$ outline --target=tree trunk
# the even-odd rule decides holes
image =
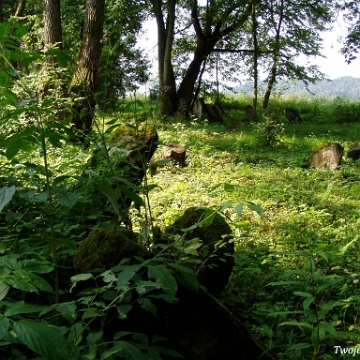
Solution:
[[[44,38],[45,50],[49,50],[49,45],[58,44],[57,46],[62,49],[62,30],[61,25],[60,4],[60,0],[44,0],[44,8],[43,12],[44,26]],[[17,11],[19,10],[21,12],[20,6],[22,2],[20,2]]]
[[[255,114],[254,114],[256,117],[257,108],[258,86],[258,57],[259,51],[258,47],[257,34],[257,27],[258,25],[256,17],[256,7],[254,3],[252,6],[252,31],[254,50],[254,72],[253,77],[254,75],[253,102],[253,107]]]
[[[174,35],[175,14],[176,0],[170,0],[168,3],[168,16],[166,26],[164,20],[163,15],[162,0],[153,0],[152,3],[157,22],[158,34],[158,58],[159,78],[160,98],[162,114],[167,116],[172,114],[176,109],[176,86],[171,57]]]
[[[284,9],[284,2],[285,1],[281,0],[280,6],[279,19],[276,28],[275,47],[273,55],[273,62],[269,79],[268,84],[266,91],[264,95],[263,103],[262,105],[265,110],[268,106],[269,101],[273,86],[275,84],[276,80],[277,73],[277,69],[280,58],[280,36],[282,23],[284,14],[283,15]],[[274,9],[270,10],[274,12]],[[279,9],[276,10],[279,11]]]
[[[75,128],[83,131],[86,135],[91,131],[95,104],[95,95],[97,87],[97,78],[102,49],[102,40],[104,20],[105,4],[105,0],[86,0],[86,15],[83,30],[83,34],[81,48],[77,68],[73,75],[70,87],[73,94],[77,99],[73,106],[74,113],[73,116],[73,123]]]
[[[20,0],[14,15],[16,17],[23,17],[24,15],[25,8],[26,4],[26,0]]]

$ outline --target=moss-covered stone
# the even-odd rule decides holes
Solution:
[[[113,231],[99,228],[92,231],[90,233],[81,244],[78,251],[74,256],[73,263],[74,268],[77,273],[85,273],[95,269],[102,269],[106,270],[118,264],[123,258],[132,258],[133,256],[146,257],[150,254],[148,251],[130,238],[130,232],[125,228],[120,228],[119,231]]]
[[[191,207],[185,210],[184,214],[165,230],[165,236],[179,234],[184,236],[185,240],[190,240],[198,237],[204,244],[198,250],[198,256],[202,261],[201,266],[196,269],[200,284],[205,286],[212,295],[218,296],[225,287],[231,274],[234,262],[233,253],[234,255],[234,245],[230,236],[232,232],[230,227],[221,215],[206,208]],[[194,224],[198,225],[191,231],[183,233],[182,229],[191,228]]]

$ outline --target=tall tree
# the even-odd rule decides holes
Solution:
[[[77,67],[72,77],[70,89],[73,95],[76,97],[74,107],[73,122],[76,129],[81,130],[86,134],[91,131],[95,105],[95,95],[97,88],[97,81],[103,43],[102,44],[105,6],[105,0],[86,0],[86,11],[83,29],[80,54],[78,61]]]
[[[329,0],[317,1],[319,0],[307,0],[299,2],[290,2],[282,0],[271,0],[260,4],[262,7],[262,25],[268,30],[262,32],[267,34],[268,41],[264,53],[270,54],[270,69],[267,88],[263,100],[263,107],[267,108],[273,87],[278,77],[287,77],[299,79],[307,83],[315,81],[323,76],[316,66],[307,67],[296,62],[300,54],[307,56],[317,56],[321,55],[321,32],[326,30],[332,20],[332,2]]]
[[[244,1],[237,1],[225,2],[213,0],[208,0],[206,6],[200,6],[197,0],[181,3],[174,0],[167,0],[165,9],[161,0],[151,0],[152,10],[156,17],[158,25],[159,49],[159,64],[160,86],[163,92],[162,101],[162,110],[164,114],[171,114],[180,107],[188,111],[194,96],[194,89],[204,62],[210,54],[214,52],[215,47],[221,40],[225,40],[232,33],[242,27],[251,14],[251,5]],[[184,30],[177,30],[175,35],[182,37],[181,42],[182,49],[176,48],[181,52],[188,52],[192,59],[187,65],[177,90],[175,88],[176,83],[171,55],[174,51],[174,43],[175,27],[180,28],[181,24],[175,24],[175,18],[185,18]],[[193,31],[190,35],[183,33],[189,29],[190,23]],[[175,16],[176,9],[180,16]]]

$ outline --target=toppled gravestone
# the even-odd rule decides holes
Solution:
[[[357,144],[353,144],[348,151],[346,157],[354,160],[358,160],[360,157],[360,143],[355,143]]]
[[[107,270],[116,265],[125,258],[132,258],[135,256],[146,258],[150,256],[150,252],[136,242],[132,240],[132,234],[126,227],[119,227],[117,231],[112,231],[107,229],[99,228],[92,230],[82,243],[73,258],[73,266],[76,273],[85,273],[90,272],[95,269]]]
[[[223,122],[223,111],[220,105],[218,104],[205,104],[204,100],[202,98],[198,98],[198,99],[194,101],[192,112],[195,117],[196,118],[200,120],[206,117],[207,117],[210,122]]]
[[[186,167],[186,147],[183,145],[171,143],[167,143],[163,145],[166,153],[168,153],[164,156],[168,159],[172,159],[174,162],[182,167]]]
[[[197,250],[197,258],[202,261],[198,264],[193,265],[200,284],[206,287],[211,295],[218,297],[227,284],[234,264],[234,244],[231,239],[232,232],[230,227],[222,216],[211,209],[205,208],[190,207],[186,209],[183,215],[176,220],[173,224],[166,228],[163,238],[165,239],[174,238],[170,235],[182,235],[185,241],[189,241],[193,239],[198,239],[202,244]]]
[[[329,142],[324,145],[317,150],[307,159],[305,161],[302,167],[305,168],[312,168],[322,170],[331,170],[331,171],[335,170],[340,166],[342,158],[344,148],[340,144],[336,143]]]
[[[176,294],[177,302],[167,302],[155,291],[154,296],[148,297],[157,308],[156,316],[144,307],[136,303],[136,297],[132,298],[133,307],[125,318],[120,318],[116,306],[112,306],[107,314],[106,326],[102,326],[102,317],[98,316],[94,321],[89,324],[89,329],[93,331],[103,331],[103,340],[111,342],[120,329],[124,332],[146,334],[150,340],[153,336],[161,337],[165,340],[156,344],[176,351],[189,360],[217,360],[221,359],[234,360],[251,360],[260,358],[266,360],[277,359],[276,355],[266,350],[262,344],[257,341],[239,319],[234,316],[229,310],[203,288],[193,289],[186,288],[179,282]],[[135,242],[130,240],[131,236],[128,230],[120,228],[117,232],[104,229],[94,229],[80,247],[78,252],[74,257],[74,266],[78,272],[89,272],[93,268],[101,268],[107,270],[125,258],[136,257],[146,259],[156,256]],[[226,269],[223,275],[221,289],[227,281],[227,275],[232,267],[233,258],[226,253],[233,252],[233,244],[225,239],[222,247],[216,248],[223,235],[230,234],[230,228],[223,217],[209,209],[201,208],[190,208],[185,211],[184,215],[174,222],[167,230],[174,234],[179,232],[185,234],[180,230],[185,226],[194,227],[191,234],[189,230],[184,237],[191,239],[198,236],[204,243],[202,250],[209,249],[208,255],[217,253],[219,260],[212,259],[213,271],[201,274],[199,278],[200,282],[205,275],[210,277],[214,283],[218,280],[217,273],[222,272],[219,259],[222,255],[226,261]],[[172,355],[162,355],[163,360],[174,359]],[[172,266],[170,257],[168,267],[175,272]],[[77,297],[76,292],[72,292],[70,296]],[[148,271],[140,271],[145,277]],[[217,286],[216,293],[221,290]]]

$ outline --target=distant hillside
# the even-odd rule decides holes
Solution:
[[[274,93],[285,95],[295,95],[307,97],[314,97],[312,96],[327,98],[332,98],[339,97],[349,99],[360,99],[360,78],[348,77],[342,77],[337,79],[329,81],[323,80],[309,86],[310,93],[307,90],[303,82],[298,82],[294,83],[282,81],[277,84],[275,88]],[[235,87],[234,92],[243,92],[251,94],[253,85],[250,83],[245,83]],[[265,91],[267,83],[261,82],[259,92],[261,94]]]

